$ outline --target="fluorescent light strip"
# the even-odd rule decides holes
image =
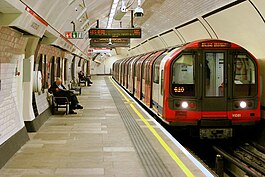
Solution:
[[[118,5],[119,0],[113,0],[112,8],[111,9],[108,20],[107,27],[107,28],[111,28],[113,22],[113,18],[116,11],[116,9]]]
[[[79,20],[87,10],[86,6],[80,13],[77,17],[76,20]]]
[[[80,28],[81,29],[82,29],[89,23],[89,19],[87,19]]]

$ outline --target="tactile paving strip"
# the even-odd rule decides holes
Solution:
[[[127,130],[135,148],[144,167],[149,177],[170,177],[172,176],[155,150],[136,121],[130,113],[129,111],[122,100],[120,93],[116,90],[110,81],[109,78],[105,78],[105,80],[111,95],[116,105]]]

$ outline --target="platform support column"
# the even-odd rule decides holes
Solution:
[[[35,117],[32,107],[32,103],[33,81],[32,75],[33,73],[34,61],[34,57],[35,51],[37,47],[39,40],[39,38],[32,36],[25,36],[29,39],[28,40],[25,53],[25,58],[23,61],[23,106],[23,117],[24,121],[31,121],[36,118]]]

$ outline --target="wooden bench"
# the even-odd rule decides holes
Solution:
[[[87,85],[87,81],[84,79],[79,78],[79,86],[82,84],[84,84],[85,87]]]
[[[77,86],[73,86],[76,84],[70,83],[68,85],[68,89],[74,93],[76,95],[81,95],[81,87]]]
[[[56,109],[58,111],[59,108],[65,108],[66,110],[66,115],[68,114],[69,110],[70,102],[67,97],[55,97],[53,94],[52,99],[52,114],[54,115]]]

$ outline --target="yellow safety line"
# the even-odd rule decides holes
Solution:
[[[194,176],[191,172],[179,158],[175,153],[167,144],[162,138],[156,131],[149,123],[144,117],[135,107],[133,104],[114,82],[110,79],[113,84],[120,93],[130,105],[135,112],[145,124],[148,128],[153,134],[157,139],[163,147],[171,157],[177,164],[188,177],[194,177]]]

